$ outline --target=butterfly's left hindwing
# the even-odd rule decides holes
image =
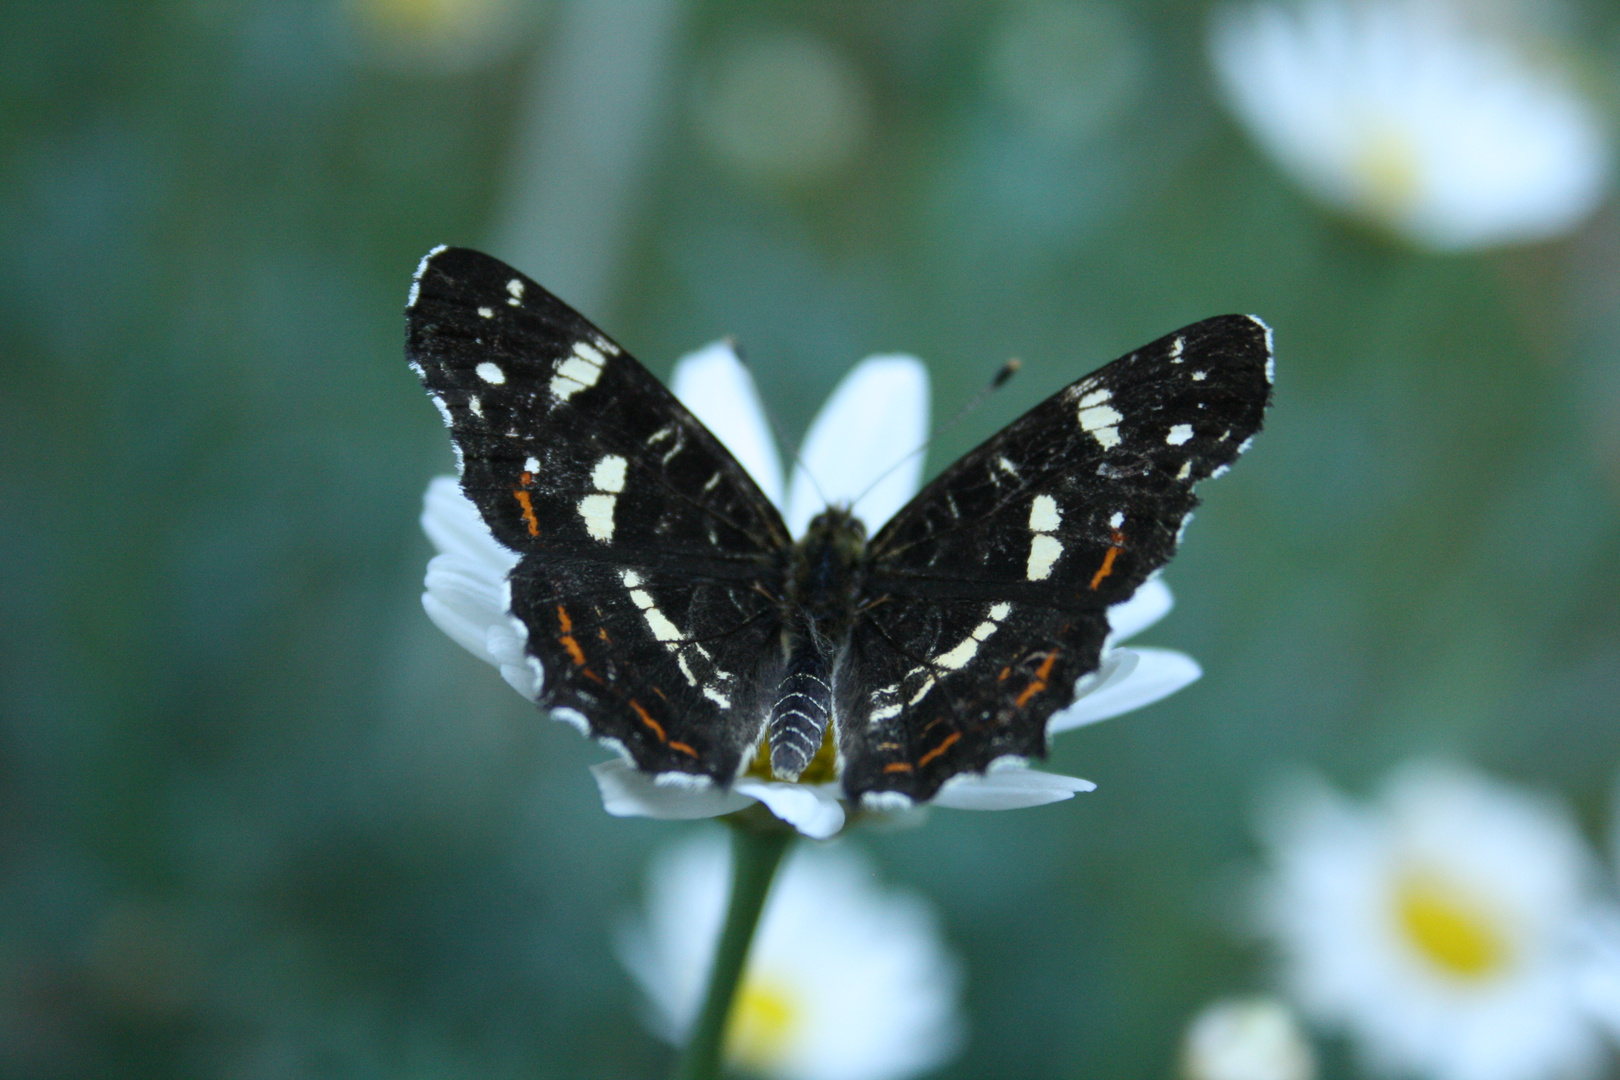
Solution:
[[[1097,669],[1108,631],[1106,608],[1125,599],[1173,555],[1184,523],[1195,505],[1194,484],[1225,471],[1259,429],[1272,390],[1268,328],[1248,316],[1222,316],[1188,326],[1115,361],[1054,395],[946,470],[888,523],[871,541],[863,611],[854,626],[843,685],[840,732],[846,790],[853,796],[885,790],[923,801],[956,773],[982,770],[999,757],[1045,755],[1047,719],[1074,700],[1076,679]]]
[[[494,258],[464,249],[438,249],[423,260],[407,307],[407,355],[449,426],[462,468],[462,486],[500,542],[523,557],[510,579],[511,610],[528,631],[527,649],[543,671],[539,703],[624,748],[645,772],[698,774],[727,784],[750,753],[765,720],[757,689],[779,650],[779,612],[758,586],[779,581],[786,531],[779,514],[737,462],[659,381],[599,330],[541,287]]]

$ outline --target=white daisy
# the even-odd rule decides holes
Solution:
[[[1583,927],[1581,935],[1582,961],[1579,976],[1579,993],[1590,1015],[1606,1030],[1613,1041],[1620,1047],[1620,906],[1613,903],[1611,891],[1611,901],[1596,908]],[[1611,886],[1620,886],[1620,784],[1616,785],[1612,810],[1609,840],[1609,855],[1611,862]]]
[[[1434,250],[1456,250],[1548,238],[1569,230],[1591,213],[1606,192],[1611,165],[1608,133],[1596,112],[1556,70],[1532,62],[1509,42],[1470,27],[1456,8],[1434,0],[1315,0],[1297,8],[1270,3],[1224,10],[1213,22],[1209,53],[1228,105],[1269,153],[1309,191],[1328,205],[1374,221]]]
[[[928,387],[925,370],[917,359],[903,355],[871,356],[846,376],[811,425],[790,483],[784,483],[781,465],[751,378],[729,345],[721,341],[684,358],[673,373],[672,388],[685,405],[724,443],[783,512],[790,530],[797,536],[828,501],[849,503],[874,532],[917,491],[923,462],[913,452],[927,437]],[[422,525],[439,554],[428,565],[423,603],[429,617],[457,643],[498,668],[513,688],[534,701],[542,684],[504,607],[504,582],[519,556],[497,543],[454,477],[439,477],[427,487]],[[592,768],[606,809],[612,815],[686,819],[719,816],[759,802],[806,835],[821,839],[837,833],[847,820],[839,783],[793,783],[742,776],[728,788],[662,785],[626,760],[614,759]],[[1201,674],[1195,661],[1176,651],[1118,645],[1163,617],[1173,604],[1168,588],[1154,579],[1109,612],[1113,634],[1098,671],[1079,680],[1075,702],[1049,719],[1048,733],[1062,732],[1145,706],[1189,684]],[[1095,786],[1088,781],[1007,763],[984,774],[960,774],[943,785],[931,805],[978,810],[1022,808],[1063,800]]]
[[[929,1070],[956,1055],[966,1031],[958,1008],[959,966],[942,945],[932,912],[920,897],[876,886],[873,868],[845,845],[834,848],[800,845],[786,858],[767,901],[732,1010],[726,1038],[726,1057],[733,1066],[755,1075],[803,1080],[896,1080]],[[647,997],[650,1026],[661,1038],[681,1045],[701,1004],[722,921],[730,877],[728,848],[723,836],[707,831],[660,855],[650,870],[645,915],[620,934],[620,957]]]
[[[1205,1008],[1189,1025],[1182,1049],[1181,1070],[1184,1080],[1311,1080],[1316,1074],[1315,1054],[1291,1011],[1284,1003],[1267,997],[1221,1000]]]
[[[1273,870],[1262,887],[1258,914],[1283,955],[1285,982],[1309,1018],[1348,1034],[1362,1057],[1377,1071],[1447,1080],[1533,1080],[1587,1076],[1598,1064],[1599,1041],[1578,1000],[1573,952],[1576,932],[1589,910],[1594,863],[1567,811],[1560,805],[1455,766],[1413,764],[1396,771],[1376,804],[1353,805],[1319,783],[1301,782],[1275,800],[1266,826]]]

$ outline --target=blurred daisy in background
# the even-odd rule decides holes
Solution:
[[[1578,986],[1582,1002],[1596,1021],[1605,1028],[1611,1039],[1620,1047],[1620,904],[1609,903],[1597,910],[1582,928],[1583,954]],[[1616,783],[1609,830],[1610,883],[1614,892],[1620,892],[1620,783]]]
[[[724,1053],[732,1067],[754,1075],[789,1080],[898,1080],[930,1070],[955,1056],[964,1041],[965,1025],[958,1008],[961,970],[941,941],[933,913],[920,897],[876,885],[874,868],[846,846],[831,848],[799,845],[785,861],[764,909],[728,1024]],[[728,846],[720,833],[707,831],[661,854],[650,868],[645,913],[620,933],[620,958],[646,996],[648,1021],[657,1035],[679,1046],[701,1005],[727,899],[730,874]]]
[[[913,451],[927,439],[928,381],[922,364],[911,356],[893,355],[869,357],[848,374],[813,421],[790,482],[784,482],[780,461],[752,381],[730,345],[721,341],[682,359],[672,377],[672,390],[720,439],[783,512],[790,532],[797,537],[828,502],[850,505],[873,533],[917,492],[923,461]],[[429,484],[422,526],[439,553],[428,565],[423,603],[428,615],[451,639],[500,670],[508,683],[531,701],[538,697],[543,677],[524,652],[525,632],[507,613],[504,582],[519,557],[497,543],[454,477],[439,477]],[[808,837],[827,838],[842,829],[848,816],[832,761],[817,761],[794,783],[749,771],[727,788],[663,784],[620,757],[592,768],[606,809],[612,815],[688,820],[732,813],[758,801]],[[1108,613],[1113,632],[1098,671],[1079,680],[1076,700],[1047,723],[1051,735],[1143,707],[1193,682],[1202,672],[1192,659],[1176,651],[1118,644],[1163,618],[1173,604],[1168,588],[1153,579]],[[1095,787],[1090,782],[1006,761],[984,774],[967,773],[947,781],[930,805],[976,810],[1018,809],[1059,801]]]
[[[1374,804],[1352,804],[1318,782],[1300,781],[1273,800],[1264,830],[1272,867],[1259,892],[1259,923],[1281,951],[1285,984],[1309,1019],[1348,1035],[1362,1060],[1378,1072],[1454,1080],[1526,1080],[1581,1077],[1597,1071],[1601,1042],[1579,997],[1576,936],[1592,912],[1596,865],[1564,807],[1456,766],[1417,763],[1398,769]]]
[[[1330,206],[1388,228],[1420,246],[1441,252],[1544,239],[1570,231],[1596,208],[1608,187],[1611,159],[1608,131],[1592,106],[1577,93],[1565,74],[1507,40],[1468,23],[1461,12],[1442,3],[1419,0],[1316,0],[1298,8],[1268,3],[1222,10],[1213,21],[1209,48],[1220,88],[1231,109],[1268,153],[1314,196]]]
[[[1184,1080],[1313,1080],[1316,1074],[1315,1056],[1291,1009],[1281,1001],[1264,996],[1219,1001],[1203,1009],[1188,1026],[1181,1054],[1181,1075]]]
[[[802,32],[782,30],[771,34],[745,35],[728,44],[698,87],[695,101],[696,127],[715,157],[750,182],[788,187],[804,186],[825,179],[851,164],[868,135],[870,106],[868,90],[857,68],[823,39]]]
[[[368,53],[376,59],[406,69],[426,68],[443,73],[469,70],[497,60],[525,42],[549,5],[521,0],[347,0],[347,15]]]

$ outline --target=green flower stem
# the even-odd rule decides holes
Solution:
[[[726,1026],[747,959],[749,949],[776,870],[796,834],[768,814],[762,816],[745,811],[725,819],[732,827],[733,866],[731,894],[725,921],[717,946],[707,995],[673,1077],[677,1080],[718,1080]]]

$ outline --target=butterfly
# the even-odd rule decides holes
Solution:
[[[520,557],[507,579],[507,609],[526,634],[525,650],[539,682],[538,703],[661,778],[727,786],[746,772],[787,780],[837,777],[852,802],[889,807],[927,801],[954,775],[983,772],[1000,760],[1045,756],[1048,719],[1075,699],[1077,681],[1096,670],[1109,632],[1108,607],[1125,600],[1175,553],[1200,481],[1223,474],[1258,433],[1273,390],[1271,331],[1257,318],[1235,314],[1202,320],[1136,350],[1062,389],[946,469],[872,535],[848,507],[828,506],[798,539],[739,461],[649,371],[579,313],[503,262],[473,250],[439,247],[422,259],[407,300],[407,358],[449,427],[464,489],[497,541]]]

